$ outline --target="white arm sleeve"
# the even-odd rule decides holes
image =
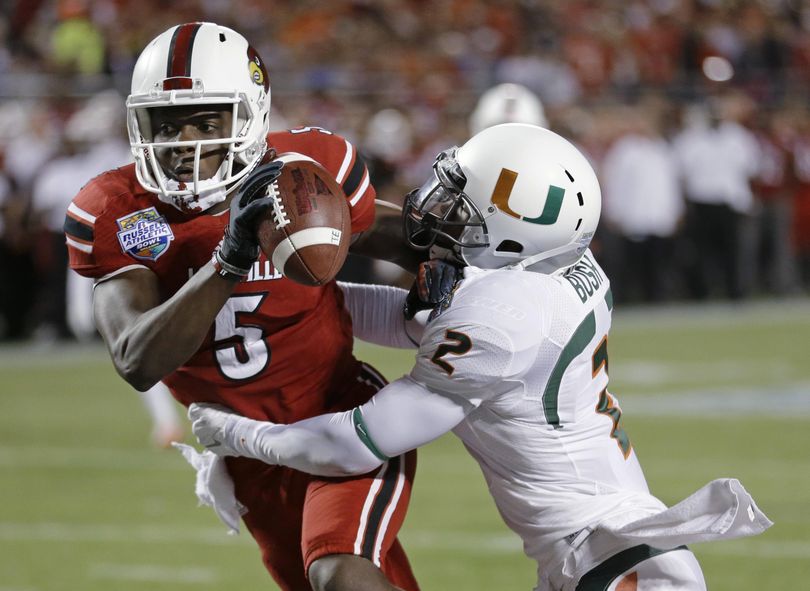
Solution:
[[[426,444],[448,432],[458,425],[473,408],[460,397],[449,394],[442,394],[432,391],[409,376],[404,376],[381,390],[365,404],[359,407],[361,415],[360,426],[364,427],[370,440],[379,452],[388,457],[392,457]]]
[[[465,407],[452,397],[433,393],[410,378],[404,377],[382,389],[367,403],[351,411],[323,415],[288,425],[273,424],[234,416],[225,429],[225,442],[242,456],[251,457],[272,465],[283,465],[302,471],[323,476],[340,476],[362,474],[370,471],[388,459],[430,442],[455,427],[465,417]]]
[[[418,344],[423,328],[417,321],[406,322],[403,313],[404,302],[408,292],[400,288],[390,286],[337,282],[344,295],[345,305],[352,318],[354,336],[364,341],[383,346],[399,348],[415,348]]]
[[[252,420],[242,417],[229,421],[225,430],[225,442],[241,456],[254,458],[272,465],[283,465],[308,473],[332,477],[366,473],[383,463],[356,435],[352,419],[353,410],[340,413],[326,414],[287,425]]]

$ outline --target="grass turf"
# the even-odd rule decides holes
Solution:
[[[0,349],[0,499],[0,591],[176,590],[186,588],[205,591],[223,588],[274,589],[247,534],[230,538],[210,510],[197,508],[191,471],[177,453],[152,450],[147,443],[149,423],[136,395],[115,374],[100,347],[62,349],[29,347]],[[807,346],[810,335],[810,303],[800,301],[768,305],[691,307],[632,311],[615,315],[610,344],[612,390],[623,402],[624,424],[640,457],[653,492],[669,504],[677,501],[714,477],[738,476],[777,525],[759,538],[694,546],[713,591],[799,588],[810,573],[810,375]],[[501,524],[476,465],[451,435],[422,449],[412,505],[401,536],[424,590],[531,589],[535,581],[534,565],[522,555],[519,540]],[[409,369],[410,354],[360,345],[359,354],[393,379]]]

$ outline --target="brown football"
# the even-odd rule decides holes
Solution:
[[[277,192],[276,203],[259,225],[258,230],[259,243],[263,252],[281,274],[301,284],[309,286],[320,286],[333,279],[345,261],[351,238],[351,224],[349,207],[343,191],[329,172],[314,160],[302,154],[289,152],[280,155],[275,159],[285,163],[273,187]]]

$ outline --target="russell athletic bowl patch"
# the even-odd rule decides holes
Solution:
[[[154,261],[167,251],[174,236],[170,227],[163,216],[159,215],[154,206],[133,213],[116,220],[120,230],[117,235],[120,244],[124,252],[129,254],[137,259]]]

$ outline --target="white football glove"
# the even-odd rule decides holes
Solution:
[[[188,417],[192,423],[192,430],[199,443],[214,453],[219,456],[237,456],[241,455],[227,443],[228,427],[233,427],[233,423],[242,417],[223,405],[207,403],[192,403],[188,409]]]

